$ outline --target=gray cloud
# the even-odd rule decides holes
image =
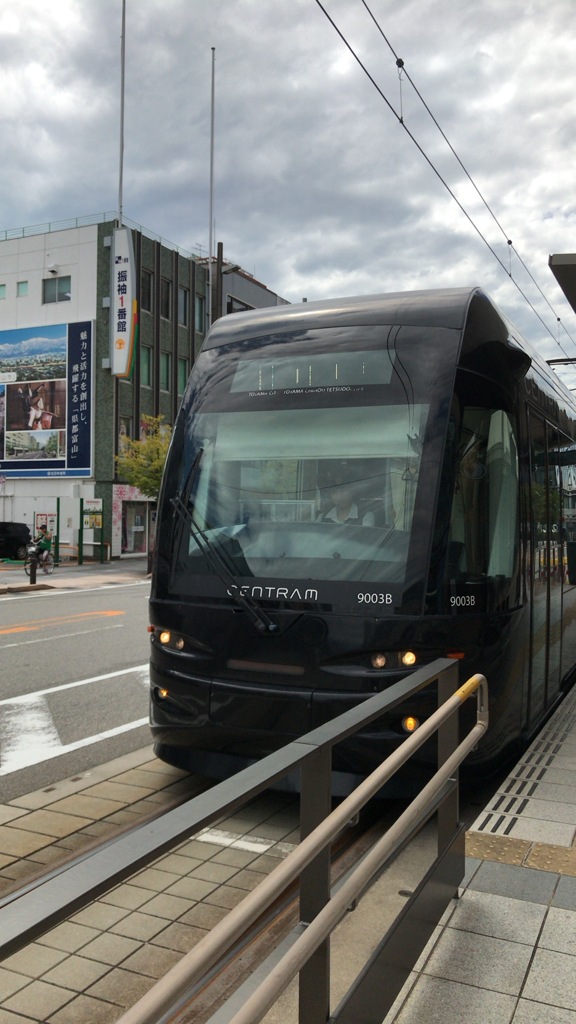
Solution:
[[[576,339],[575,319],[547,267],[548,253],[576,250],[574,92],[573,0],[480,0],[474,5],[455,0],[369,0],[369,5],[394,50],[406,63],[401,79],[392,52],[360,0],[324,0],[324,5],[357,52],[388,102],[374,88],[314,0],[211,0],[127,0],[126,103],[124,213],[132,220],[191,251],[208,244],[211,47],[216,47],[215,238],[223,241],[226,254],[289,300],[417,287],[481,284],[547,356],[558,355],[556,313]],[[117,207],[119,110],[120,0],[7,0],[0,13],[0,81],[4,98],[0,119],[4,147],[0,185],[0,226],[10,228],[113,210]],[[501,224],[503,232],[478,197],[409,83],[410,75]],[[468,211],[503,267],[452,199],[405,129],[412,135]],[[554,307],[552,314],[505,243],[508,235]],[[544,328],[513,284],[510,269],[546,323]],[[576,347],[561,330],[560,342],[573,355]]]

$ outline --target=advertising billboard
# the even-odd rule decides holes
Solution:
[[[92,422],[93,322],[64,324],[0,331],[0,473],[5,477],[88,477],[92,475]]]
[[[128,378],[131,374],[138,331],[138,321],[134,274],[134,261],[131,230],[123,227],[114,229],[112,256],[113,260],[112,267],[111,310],[110,323],[110,349],[111,371],[113,375],[122,378]]]

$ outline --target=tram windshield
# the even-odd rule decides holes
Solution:
[[[401,377],[394,365],[397,354],[381,346],[353,352],[322,352],[296,360],[288,353],[265,358],[240,358],[225,371],[210,352],[205,354],[213,369],[205,374],[205,385],[197,386],[185,429],[186,466],[180,466],[179,497],[188,517],[187,530],[180,523],[174,567],[179,577],[214,572],[214,558],[234,578],[380,581],[402,584],[405,580],[430,410],[424,388],[418,394],[403,365]]]
[[[382,575],[382,561],[388,563],[388,577],[403,580],[421,456],[418,443],[411,441],[406,409],[350,408],[330,408],[206,414],[198,420],[202,454],[193,492],[194,526],[226,551],[241,575],[273,577],[312,577],[318,579],[376,578]],[[199,550],[193,534],[187,540],[190,569],[198,559]],[[411,409],[417,420],[417,438],[425,422],[426,406]]]

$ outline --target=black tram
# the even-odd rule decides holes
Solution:
[[[576,540],[572,490],[576,413],[574,398],[478,288],[420,291],[283,306],[224,317],[213,325],[194,367],[173,434],[160,497],[151,600],[151,722],[156,754],[171,764],[223,778],[440,656],[460,660],[462,680],[479,671],[490,680],[490,731],[470,762],[473,769],[493,764],[506,751],[527,741],[573,681],[576,663],[575,596],[566,571],[566,551]],[[343,793],[352,778],[372,769],[434,706],[434,696],[427,692],[375,728],[338,748],[336,764]]]

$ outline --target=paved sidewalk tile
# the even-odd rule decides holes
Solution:
[[[147,976],[120,968],[113,970],[103,978],[88,989],[86,994],[95,998],[99,998],[116,1003],[120,1007],[126,1008],[131,1006],[149,991],[154,983],[154,979]]]
[[[99,1000],[86,995],[81,995],[51,1016],[50,1024],[115,1024],[119,1016],[119,1008],[116,1004]],[[25,1024],[20,1017],[17,1022],[6,1021],[6,1024]],[[4,1023],[0,1017],[0,1024]]]
[[[19,820],[18,827],[27,831],[41,833],[58,838],[67,836],[91,824],[93,819],[72,814],[59,813],[53,809],[34,811]]]
[[[524,998],[538,1002],[576,1011],[576,957],[544,949],[538,948],[535,953],[533,962],[522,994]]]
[[[66,952],[43,946],[37,943],[33,943],[5,959],[2,964],[3,968],[19,973],[28,978],[38,978],[42,976],[48,971],[66,959]]]
[[[517,1001],[513,996],[492,991],[487,992],[469,985],[457,983],[435,977],[423,977],[409,994],[405,1003],[397,1016],[392,1019],[389,1015],[385,1020],[385,1024],[413,1024],[448,1024],[452,1022],[461,1022],[467,1024],[509,1024]],[[536,1017],[530,1024],[536,1024]]]
[[[109,800],[123,804],[132,804],[138,800],[142,800],[150,796],[154,791],[153,787],[148,787],[125,784],[115,779],[101,782],[87,789],[83,792],[83,798]]]
[[[13,827],[6,825],[0,827],[0,853],[11,857],[24,858],[53,842],[54,836],[28,832],[19,827]]]
[[[30,1016],[35,1020],[40,1008],[45,1020],[49,1019],[54,1012],[69,1002],[73,997],[72,991],[41,981],[34,981],[12,997],[4,1002],[4,1007],[17,1013]]]
[[[110,815],[116,811],[124,809],[125,804],[121,801],[115,801],[87,795],[83,792],[74,795],[65,797],[61,800],[52,805],[52,809],[61,811],[67,814],[77,814],[82,817],[82,810],[87,817],[96,820]]]
[[[107,932],[103,932],[81,948],[82,956],[111,966],[119,964],[140,947],[141,943],[137,940]]]
[[[72,990],[78,993],[83,991],[110,971],[110,966],[76,955],[68,958],[42,976],[42,981]]]
[[[70,953],[74,953],[81,949],[99,936],[98,930],[94,928],[90,928],[83,925],[75,924],[70,921],[65,921],[41,937],[37,940],[39,944],[44,945]]]

